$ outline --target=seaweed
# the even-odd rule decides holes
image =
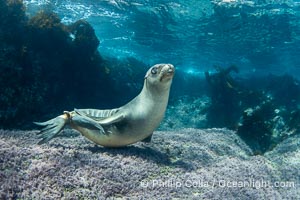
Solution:
[[[239,118],[240,109],[239,106],[239,93],[240,89],[238,85],[232,77],[230,72],[238,72],[237,66],[231,66],[225,69],[219,66],[215,66],[217,72],[214,74],[209,74],[209,72],[205,72],[205,76],[208,84],[210,93],[209,93],[211,100],[211,105],[208,110],[207,117],[207,127],[227,127],[232,128],[236,127],[236,123]]]
[[[69,34],[66,29],[65,25],[62,24],[59,17],[55,13],[47,11],[40,11],[28,21],[27,25],[28,37],[27,42],[34,51],[45,54],[44,57],[52,57],[50,56],[62,57],[60,54],[66,52],[70,41]]]
[[[86,22],[80,21],[76,22],[69,27],[61,23],[60,19],[55,13],[48,11],[40,11],[36,15],[29,19],[25,16],[25,11],[22,1],[1,1],[0,28],[0,86],[0,124],[1,128],[28,128],[32,127],[32,121],[41,119],[65,109],[72,109],[75,107],[88,106],[94,106],[98,105],[99,98],[103,101],[110,101],[111,95],[100,94],[102,89],[104,91],[110,89],[110,81],[108,76],[105,72],[103,66],[104,61],[97,49],[99,42],[92,27]],[[71,36],[76,31],[76,37],[73,41]]]
[[[265,102],[258,106],[253,109],[251,108],[247,109],[243,112],[242,121],[238,129],[237,133],[251,148],[255,154],[262,154],[269,150],[272,146],[273,142],[273,128],[274,124],[270,121],[275,117],[274,109],[274,105],[269,101]]]
[[[75,51],[81,52],[81,48],[87,50],[82,53],[84,53],[88,55],[92,55],[96,52],[98,47],[100,43],[98,39],[95,34],[95,32],[93,28],[87,21],[83,20],[79,20],[67,27],[70,34],[71,39],[75,49]]]
[[[238,135],[249,145],[256,154],[262,154],[273,149],[277,145],[288,137],[299,133],[299,110],[300,90],[299,82],[294,77],[287,75],[276,76],[270,75],[262,77],[257,77],[240,79],[229,74],[233,71],[238,72],[236,66],[231,66],[227,68],[216,67],[216,73],[211,75],[206,71],[206,79],[208,83],[210,93],[211,103],[208,108],[207,117],[207,127],[225,127],[231,129],[236,130]]]

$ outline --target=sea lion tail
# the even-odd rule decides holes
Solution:
[[[37,133],[42,140],[39,141],[38,144],[43,144],[49,141],[61,132],[69,120],[70,115],[66,113],[64,114],[59,116],[48,121],[44,122],[35,122],[33,123],[39,126],[43,126],[39,133]]]

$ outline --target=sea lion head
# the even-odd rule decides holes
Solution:
[[[147,71],[147,72],[145,76],[145,83],[147,84],[147,88],[148,87],[163,89],[169,89],[171,85],[175,70],[174,66],[171,64],[157,64],[153,66]]]

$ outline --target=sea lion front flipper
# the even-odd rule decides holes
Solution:
[[[40,135],[39,138],[43,139],[37,143],[39,144],[43,144],[49,141],[61,132],[61,131],[65,126],[68,120],[64,115],[62,115],[45,122],[34,122],[35,124],[40,126],[44,126],[44,127],[38,134]]]
[[[117,108],[115,109],[108,109],[104,110],[94,109],[74,109],[75,112],[81,115],[83,115],[93,119],[97,121],[101,120],[105,118],[110,117],[113,115],[117,114],[120,110],[121,109]]]
[[[104,134],[105,132],[103,128],[100,123],[99,123],[93,119],[86,116],[87,115],[82,114],[76,109],[74,110],[77,115],[72,116],[72,123],[73,123],[79,126],[90,129],[99,129],[101,133],[103,133]]]
[[[98,123],[102,124],[100,125],[104,125],[106,126],[111,125],[118,122],[122,121],[124,118],[125,120],[125,118],[124,114],[116,114],[110,117],[108,117],[98,121]]]
[[[146,143],[150,143],[152,138],[153,132],[151,135],[140,141]]]
[[[108,110],[95,110],[97,114],[97,112],[102,114],[102,116],[103,116],[104,112],[105,113],[107,117],[103,117],[100,118],[99,115],[93,115],[91,118],[89,113],[88,115],[86,112],[87,111],[94,111],[91,109],[85,109],[87,110],[79,109],[74,109],[74,110],[77,114],[86,118],[88,118],[101,125],[106,126],[111,125],[114,123],[116,123],[122,121],[125,117],[125,115],[120,112],[119,111],[118,109]],[[99,117],[99,119],[97,120],[92,117]]]

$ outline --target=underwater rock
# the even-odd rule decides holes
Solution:
[[[162,199],[176,198],[181,199],[267,199],[294,199],[300,195],[299,184],[299,149],[300,137],[296,136],[285,141],[263,156],[254,156],[249,147],[232,131],[224,129],[210,129],[204,130],[188,129],[164,132],[160,131],[154,132],[153,139],[150,144],[139,143],[124,148],[112,149],[99,147],[88,141],[71,130],[65,130],[63,136],[52,140],[46,145],[36,145],[38,138],[35,131],[0,131],[0,199],[7,199],[76,199],[80,198],[87,199],[99,199],[114,198],[125,199],[129,198]]]

